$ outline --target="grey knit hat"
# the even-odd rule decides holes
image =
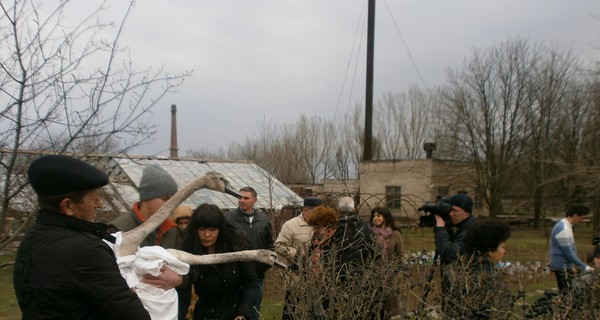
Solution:
[[[151,165],[144,168],[139,186],[139,199],[143,201],[161,197],[174,195],[178,190],[178,186],[174,178],[166,171],[157,165]]]

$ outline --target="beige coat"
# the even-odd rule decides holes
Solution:
[[[313,228],[307,223],[302,214],[300,215],[289,220],[284,223],[280,232],[274,244],[275,252],[289,264],[297,262],[298,257],[305,254],[313,234]]]

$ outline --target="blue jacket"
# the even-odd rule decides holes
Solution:
[[[574,265],[576,265],[583,270],[586,270],[587,265],[577,257],[577,252],[575,244],[572,226],[566,218],[564,218],[557,223],[552,230],[550,242],[550,267],[556,269],[573,269]]]

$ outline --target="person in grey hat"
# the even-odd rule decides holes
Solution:
[[[112,220],[109,224],[109,232],[113,233],[119,231],[126,232],[134,229],[155,214],[161,206],[173,196],[178,190],[178,186],[174,178],[165,170],[157,165],[149,165],[144,168],[142,174],[139,185],[139,201],[134,202],[131,210],[128,214],[124,214]],[[177,238],[177,231],[176,224],[168,218],[163,224],[148,236],[141,244],[142,247],[147,246],[159,245],[165,248],[176,248]],[[182,277],[168,268],[164,268],[158,278],[147,274],[144,278],[144,282],[151,284],[166,290],[177,287],[182,281]]]
[[[175,180],[167,171],[156,165],[151,165],[144,168],[142,174],[139,185],[139,201],[134,202],[130,213],[117,217],[109,223],[112,232],[121,231],[125,232],[133,229],[140,225],[154,214],[167,201],[178,191],[178,186]],[[166,248],[175,248],[177,234],[175,222],[167,219],[159,228],[152,233],[142,242],[141,246],[146,246],[159,245]]]
[[[298,262],[298,259],[305,256],[308,250],[308,247],[313,234],[313,228],[307,222],[314,208],[323,204],[323,200],[316,197],[308,197],[303,200],[302,212],[297,216],[289,220],[284,223],[274,244],[275,252],[281,257],[294,269]],[[291,299],[291,292],[286,288],[283,311],[282,312],[282,319],[292,319],[293,309],[295,304]]]
[[[103,240],[114,241],[112,237],[106,234],[106,225],[94,223],[96,210],[102,206],[99,189],[108,183],[108,176],[96,168],[75,158],[59,155],[41,156],[32,162],[28,170],[28,181],[38,197],[39,210],[36,222],[22,240],[18,249],[13,276],[13,285],[23,319],[96,319],[150,320],[150,316],[134,292],[130,290],[125,280],[120,274],[113,251]]]

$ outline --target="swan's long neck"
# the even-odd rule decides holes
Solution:
[[[268,265],[286,268],[286,265],[280,262],[276,253],[272,251],[263,249],[255,250],[249,250],[232,252],[215,254],[199,255],[195,255],[184,251],[173,249],[167,249],[172,255],[180,261],[193,265],[205,265],[227,263],[241,261],[257,261]]]
[[[120,246],[120,255],[123,256],[134,254],[144,239],[157,228],[170,216],[174,209],[178,206],[193,193],[199,189],[206,187],[207,183],[207,178],[204,176],[195,179],[180,190],[173,196],[155,213],[147,220],[144,223],[132,230],[124,233],[122,242]]]

